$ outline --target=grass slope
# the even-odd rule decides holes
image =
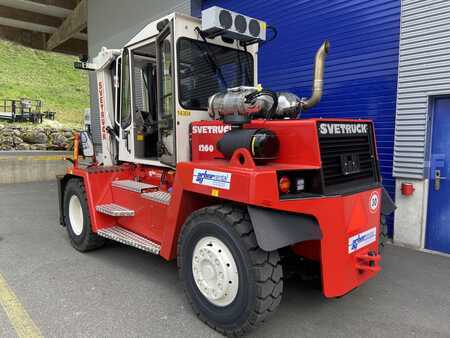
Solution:
[[[24,97],[42,100],[44,105],[43,109],[57,112],[56,117],[57,121],[69,125],[80,125],[83,119],[84,109],[89,106],[89,89],[87,72],[74,69],[73,64],[77,57],[32,49],[0,39],[0,99],[7,98],[11,99]]]

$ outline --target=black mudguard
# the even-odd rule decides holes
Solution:
[[[63,194],[65,183],[65,175],[57,175],[56,177],[57,181],[58,197],[58,203],[59,219],[60,225],[64,226],[63,207]]]
[[[69,179],[70,179],[76,176],[67,174],[63,175],[56,175],[58,194],[58,203],[59,217],[59,221],[61,226],[65,226],[64,219],[64,193],[66,185]]]
[[[384,187],[382,189],[381,209],[381,214],[385,216],[392,214],[396,209],[397,208],[394,202]]]
[[[310,240],[318,240],[322,239],[322,233],[319,225],[316,219],[307,215],[284,212],[277,210],[248,206],[248,211],[254,230],[259,247],[266,251],[271,251],[300,242]]]

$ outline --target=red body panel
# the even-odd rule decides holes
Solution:
[[[141,235],[161,244],[161,256],[168,260],[176,257],[176,246],[180,229],[190,214],[199,208],[226,200],[244,204],[313,216],[320,226],[323,236],[322,240],[304,242],[292,246],[293,252],[321,262],[324,295],[328,297],[340,296],[359,286],[379,271],[378,241],[380,217],[380,202],[381,190],[377,188],[351,194],[286,200],[280,200],[278,190],[277,171],[289,169],[320,169],[321,165],[319,144],[317,132],[317,119],[306,120],[270,121],[256,120],[244,127],[249,128],[266,128],[276,133],[280,141],[280,157],[272,163],[256,166],[247,150],[239,149],[230,161],[224,160],[215,147],[224,130],[223,123],[216,121],[201,121],[192,124],[192,161],[177,164],[175,180],[171,179],[161,182],[163,168],[126,165],[110,168],[95,167],[86,169],[72,168],[68,169],[69,174],[83,177],[87,192],[93,231],[118,224]],[[157,185],[163,190],[171,190],[171,199],[169,207],[143,198],[139,194],[111,187],[111,182],[116,179],[136,179]],[[229,186],[222,188],[200,184],[194,178],[196,169],[201,171],[209,170],[230,174]],[[135,210],[135,216],[116,218],[95,212],[95,205],[113,202]],[[246,160],[243,165],[237,158],[241,154]],[[208,151],[198,151],[201,145],[206,145]],[[353,236],[356,249],[348,243]],[[374,208],[373,200],[376,196],[377,202]]]
[[[258,129],[262,128],[269,129],[274,132],[278,136],[280,143],[280,152],[279,156],[273,163],[279,164],[288,168],[292,165],[296,165],[294,169],[320,168],[320,154],[317,133],[316,120],[312,119],[308,120],[281,120],[277,121],[255,120],[243,127]],[[217,142],[222,138],[224,130],[227,131],[231,128],[225,129],[222,121],[199,121],[192,123],[192,131],[191,141],[193,150],[192,155],[192,162],[206,160],[223,159],[222,155],[217,149]]]
[[[179,164],[177,171],[177,180],[174,187],[175,192],[178,184],[182,185],[182,189],[207,195],[212,195],[214,188],[196,184],[192,182],[194,168],[207,169],[232,173],[230,190],[220,190],[219,194],[220,198],[246,204],[314,216],[320,225],[324,237],[320,242],[320,254],[324,292],[327,297],[334,297],[342,295],[348,292],[376,274],[376,268],[372,271],[357,269],[360,260],[355,255],[367,254],[370,250],[378,253],[378,241],[376,240],[361,249],[349,254],[349,238],[372,228],[376,229],[377,238],[379,234],[380,211],[379,207],[372,213],[369,206],[371,194],[375,191],[381,197],[381,189],[376,189],[346,196],[327,197],[295,200],[278,200],[277,182],[273,167],[265,167],[257,171],[235,167],[231,167],[224,162],[222,166],[218,165],[217,161],[210,162],[188,163]],[[166,240],[175,239],[177,236],[169,236]]]

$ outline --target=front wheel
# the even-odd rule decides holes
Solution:
[[[64,224],[66,225],[68,234],[72,245],[76,250],[83,252],[95,249],[104,245],[105,239],[92,232],[88,207],[85,190],[82,180],[74,178],[68,181],[65,187],[63,200]]]
[[[227,335],[238,336],[247,332],[266,319],[278,306],[281,300],[283,286],[282,273],[278,251],[267,252],[259,249],[247,212],[241,208],[229,205],[220,205],[201,209],[193,213],[184,226],[178,242],[178,262],[180,278],[183,284],[187,296],[194,310],[200,319],[216,330]]]

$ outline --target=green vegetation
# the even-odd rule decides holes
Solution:
[[[6,98],[13,99],[25,97],[32,99],[39,99],[43,101],[43,111],[56,111],[56,120],[65,125],[79,125],[83,122],[84,109],[89,107],[89,89],[87,72],[74,69],[73,64],[77,57],[50,52],[36,50],[6,41],[0,39],[0,99]]]

